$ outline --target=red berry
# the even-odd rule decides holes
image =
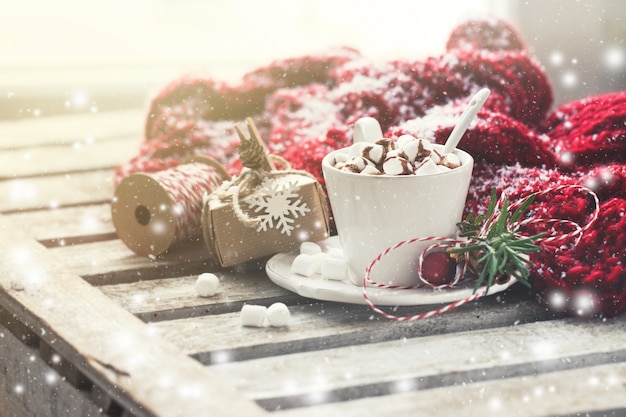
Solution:
[[[422,279],[432,286],[438,286],[452,283],[456,275],[456,261],[448,253],[441,251],[427,253],[421,265],[421,273]]]

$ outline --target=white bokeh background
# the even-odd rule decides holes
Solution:
[[[506,13],[506,2],[487,0],[466,1],[462,0],[428,1],[395,0],[375,1],[351,0],[266,0],[262,1],[234,0],[225,1],[215,0],[136,0],[132,1],[114,0],[103,2],[71,0],[5,2],[0,15],[0,69],[14,72],[14,82],[25,82],[26,73],[46,69],[50,77],[57,71],[88,72],[120,71],[140,68],[145,77],[154,78],[166,71],[194,70],[209,71],[220,77],[234,78],[255,66],[266,64],[273,59],[317,51],[333,46],[350,45],[371,58],[417,57],[441,53],[450,30],[454,25],[470,16],[482,16],[489,13]]]
[[[55,0],[0,0],[0,118],[44,116],[74,109],[109,109],[142,105],[153,92],[183,74],[199,75],[236,83],[244,73],[277,59],[318,52],[335,46],[352,46],[371,59],[407,58],[416,59],[442,54],[451,29],[468,18],[492,15],[506,19],[516,26],[550,76],[555,90],[556,102],[560,103],[598,93],[626,88],[626,3],[621,0],[436,0],[135,0],[131,1]]]

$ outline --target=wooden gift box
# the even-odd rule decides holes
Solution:
[[[300,212],[287,216],[287,221],[280,224],[280,219],[270,218],[269,209],[261,206],[252,206],[244,201],[248,198],[269,199],[271,195],[261,195],[267,191],[261,185],[256,187],[252,194],[239,199],[239,205],[244,214],[251,219],[261,220],[260,224],[253,226],[245,224],[238,218],[232,203],[232,198],[224,200],[219,197],[219,190],[209,195],[205,201],[202,218],[204,238],[211,255],[218,260],[221,266],[226,267],[296,248],[304,241],[320,241],[330,236],[327,203],[321,185],[311,176],[300,174],[295,171],[284,175],[272,176],[265,178],[267,186],[276,190],[285,190],[291,186],[298,196],[284,201],[296,208],[305,208],[304,212]]]

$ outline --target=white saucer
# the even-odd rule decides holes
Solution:
[[[326,280],[317,274],[310,277],[306,277],[291,272],[291,266],[299,251],[292,251],[275,255],[267,261],[266,271],[271,281],[279,286],[305,297],[319,300],[349,303],[354,304],[366,304],[363,294],[363,287],[342,281]],[[426,286],[421,288],[405,289],[367,288],[367,294],[369,298],[375,305],[384,306],[415,306],[451,303],[471,296],[474,292],[473,283],[467,282],[454,287],[439,290]],[[318,243],[324,250],[341,247],[337,236],[333,236],[323,241]],[[517,280],[512,279],[504,284],[494,284],[489,289],[489,295],[503,291],[514,284]]]

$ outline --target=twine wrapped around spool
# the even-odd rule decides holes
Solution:
[[[153,173],[136,173],[123,178],[116,188],[112,202],[112,218],[117,234],[124,243],[137,254],[145,256],[159,256],[179,242],[202,238],[201,216],[204,193],[210,193],[229,177],[225,169],[216,161],[208,157],[196,156],[173,168]]]

